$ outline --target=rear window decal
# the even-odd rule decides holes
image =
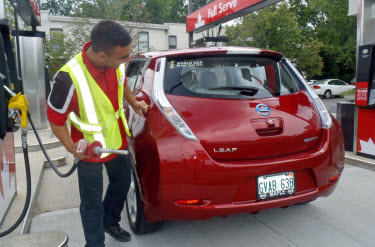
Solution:
[[[176,67],[202,67],[203,65],[203,61],[186,60],[185,61],[177,62]],[[171,67],[173,62],[175,61],[171,61]]]

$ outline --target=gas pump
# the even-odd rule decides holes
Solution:
[[[375,139],[375,130],[374,126],[375,118],[375,44],[371,44],[369,45],[365,45],[359,46],[358,54],[357,75],[356,98],[356,105],[358,108],[358,120],[357,124],[358,128],[357,133],[357,154],[366,157],[374,159],[375,157],[375,147],[374,143]]]

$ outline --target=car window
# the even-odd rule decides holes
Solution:
[[[319,81],[313,83],[315,84],[323,84],[327,82],[327,80],[321,80]]]
[[[148,60],[144,60],[146,61],[142,61],[140,68],[138,72],[137,80],[136,81],[134,86],[134,90],[139,88],[140,83],[141,84],[144,73],[148,66],[150,61]]]
[[[280,91],[280,95],[285,95],[298,91],[299,89],[290,74],[284,67],[280,67],[280,76],[281,84]]]
[[[145,60],[132,60],[127,67],[126,73],[127,77],[127,82],[130,89],[132,91],[137,88],[142,80],[143,74],[149,63],[149,61]]]
[[[332,80],[328,82],[328,85],[336,85],[335,81],[333,80]]]
[[[165,81],[164,82],[164,89],[166,94],[182,95],[198,97],[231,98],[263,98],[272,97],[289,94],[300,90],[299,86],[289,73],[280,62],[269,58],[259,57],[239,57],[235,56],[231,57],[226,56],[224,57],[200,57],[170,58],[167,60]]]
[[[133,91],[142,63],[142,61],[131,61],[128,65],[126,70],[127,82],[128,85],[130,89],[131,90]]]
[[[339,80],[337,80],[335,81],[336,85],[344,86],[348,85],[344,82]]]

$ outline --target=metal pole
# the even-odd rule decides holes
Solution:
[[[363,12],[364,0],[358,0],[357,3],[357,33],[356,52],[356,67],[357,69],[358,61],[358,54],[359,46],[363,44]],[[353,154],[357,154],[357,146],[358,126],[358,108],[356,105],[355,107],[354,124],[353,143]],[[356,76],[356,83],[357,81],[357,74]]]
[[[13,7],[14,11],[15,27],[16,45],[17,60],[18,70],[18,77],[21,78],[22,78],[21,64],[20,55],[19,38],[18,29],[19,31],[18,23],[17,4],[16,0],[12,0],[14,1],[10,1]],[[23,94],[24,92],[22,83],[20,83],[20,85],[21,93]]]
[[[192,3],[193,0],[189,0],[188,3],[188,14],[191,14],[193,12],[193,8]],[[193,31],[189,32],[189,48],[192,48],[193,36],[193,32],[191,32]]]

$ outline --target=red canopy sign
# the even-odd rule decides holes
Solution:
[[[40,9],[39,4],[37,0],[29,0],[30,3],[34,11],[39,22],[40,24],[41,22]]]
[[[217,0],[200,9],[187,16],[187,21],[186,19],[187,27],[187,32],[192,32],[190,31],[198,32],[202,31],[228,21],[250,13],[280,1],[282,0]]]

